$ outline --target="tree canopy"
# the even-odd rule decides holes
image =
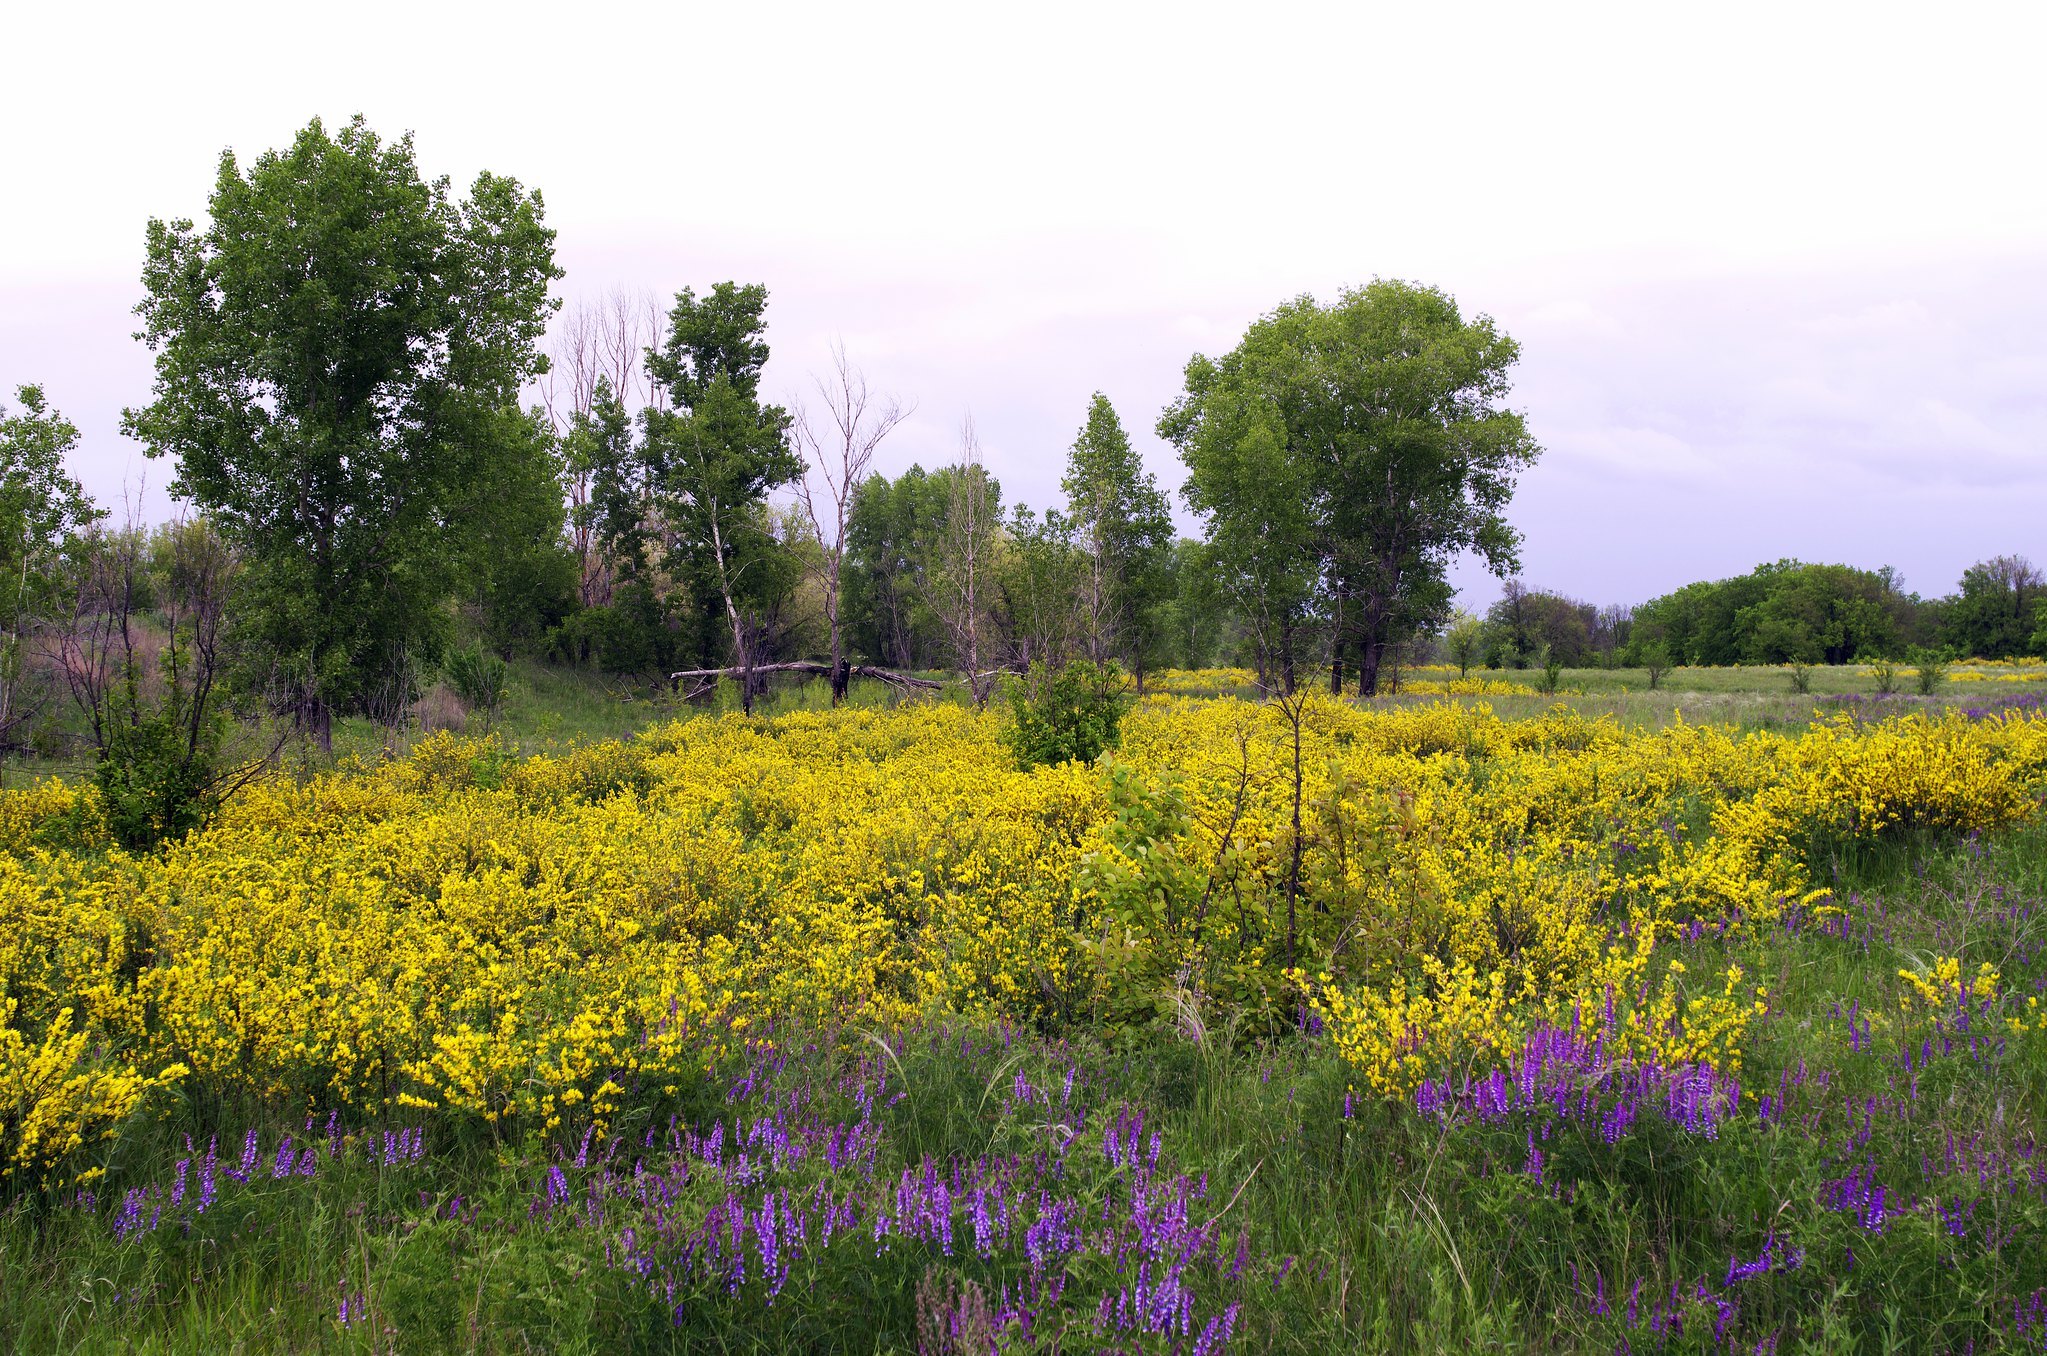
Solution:
[[[546,364],[537,346],[552,308],[548,287],[559,275],[540,197],[512,179],[484,172],[459,201],[444,180],[422,180],[410,136],[386,142],[357,118],[333,135],[316,118],[283,150],[263,153],[244,172],[232,152],[222,154],[204,228],[184,219],[149,222],[141,335],[157,359],[152,403],[128,412],[124,425],[156,455],[178,459],[173,491],[199,505],[244,555],[249,573],[235,630],[323,743],[335,708],[361,707],[380,685],[401,684],[414,657],[439,646],[455,572],[508,480],[543,470],[518,393]]]
[[[1467,322],[1449,295],[1432,288],[1384,279],[1343,293],[1329,306],[1304,295],[1255,322],[1237,348],[1218,360],[1197,355],[1186,368],[1186,390],[1160,420],[1159,433],[1177,446],[1189,470],[1187,502],[1206,521],[1219,565],[1231,573],[1247,610],[1259,619],[1285,685],[1291,687],[1301,634],[1312,621],[1327,626],[1334,655],[1357,649],[1361,692],[1373,693],[1386,648],[1442,621],[1450,606],[1449,565],[1468,551],[1501,576],[1514,571],[1519,537],[1504,516],[1518,474],[1540,454],[1522,415],[1503,406],[1519,347],[1484,315]]]

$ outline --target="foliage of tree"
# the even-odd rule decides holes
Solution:
[[[893,480],[878,473],[868,475],[854,495],[847,528],[848,550],[844,588],[849,640],[856,651],[887,666],[903,669],[926,668],[936,661],[942,644],[938,623],[917,583],[925,557],[934,548],[949,498],[949,472],[927,472],[915,464]]]
[[[48,405],[41,387],[26,384],[16,390],[21,412],[11,414],[0,404],[0,740],[6,739],[40,707],[26,695],[26,647],[33,632],[64,613],[67,546],[104,517],[66,467],[80,437],[76,427]]]
[[[1075,761],[1089,763],[1120,743],[1120,726],[1133,698],[1125,691],[1124,675],[1116,664],[1077,659],[1055,669],[1034,661],[1021,677],[1009,680],[1008,695],[1011,719],[1007,738],[1021,768]]]
[[[150,534],[135,526],[117,533],[91,527],[76,541],[71,568],[71,614],[55,635],[55,658],[90,733],[96,757],[93,775],[110,833],[131,851],[150,851],[207,823],[230,792],[256,773],[266,759],[228,757],[230,718],[224,699],[224,639],[241,567],[232,549],[203,519],[171,523]]]
[[[1166,665],[1187,669],[1207,668],[1236,659],[1237,624],[1212,562],[1212,551],[1204,541],[1176,538],[1166,558],[1163,596],[1152,605],[1152,624],[1160,641],[1160,658]]]
[[[1146,656],[1158,646],[1153,610],[1164,595],[1173,531],[1167,500],[1135,451],[1109,399],[1098,391],[1092,398],[1086,421],[1070,450],[1062,487],[1067,499],[1066,520],[1085,565],[1078,595],[1083,611],[1083,642],[1089,658],[1099,665],[1114,654],[1129,662],[1141,692]]]
[[[539,196],[509,178],[483,173],[459,202],[445,180],[422,180],[410,137],[387,143],[357,118],[334,136],[316,119],[283,151],[265,152],[244,172],[231,152],[222,155],[205,228],[183,219],[149,222],[142,337],[157,357],[153,402],[126,415],[125,427],[155,454],[178,459],[173,491],[202,508],[247,562],[236,620],[239,637],[325,747],[334,710],[358,707],[381,680],[446,641],[444,602],[509,478],[529,474],[529,426],[518,410],[519,390],[546,366],[537,346],[552,307],[547,288],[559,275]]]
[[[1945,644],[1958,653],[1987,658],[2004,658],[2027,653],[2041,654],[2033,635],[2036,612],[2047,599],[2047,575],[2021,555],[2002,555],[1970,566],[1961,577],[1958,595],[1947,602],[1941,622],[1941,636]]]
[[[1471,667],[1482,655],[1485,636],[1485,623],[1474,614],[1460,609],[1453,616],[1444,632],[1445,649],[1451,661],[1458,665],[1460,678],[1467,677]]]
[[[790,444],[790,416],[784,408],[760,400],[760,373],[770,353],[764,337],[767,292],[764,286],[725,282],[700,298],[688,287],[677,294],[664,347],[647,355],[649,375],[672,403],[672,409],[649,408],[643,416],[648,461],[666,531],[665,554],[695,567],[698,577],[713,584],[724,615],[735,665],[748,671],[741,697],[749,713],[758,690],[750,671],[762,659],[763,599],[781,596],[771,576],[776,562],[762,507],[768,493],[800,477],[804,466]]]
[[[1843,565],[1813,565],[1787,560],[1761,566],[1748,575],[1689,585],[1634,609],[1636,643],[1628,652],[1629,661],[1639,664],[1643,644],[1662,643],[1674,662],[1704,665],[1801,662],[1837,664],[1898,655],[1908,642],[1917,600],[1903,592],[1893,571],[1866,571]]]
[[[953,666],[962,672],[976,705],[985,705],[992,692],[997,650],[990,612],[998,596],[997,567],[1001,520],[1000,488],[982,462],[977,436],[970,419],[961,426],[961,461],[944,471],[944,513],[918,559],[918,582],[945,635]]]
[[[1517,578],[1505,581],[1500,599],[1489,608],[1478,647],[1491,667],[1520,667],[1545,650],[1566,667],[1598,667],[1611,665],[1627,645],[1634,623],[1633,609],[1612,605],[1600,606],[1551,591],[1527,589]]]
[[[1091,604],[1091,588],[1098,579],[1093,558],[1076,546],[1073,524],[1055,509],[1041,515],[1019,504],[1004,522],[1004,542],[995,576],[995,620],[1010,666],[1027,670],[1033,663],[1057,669],[1100,636],[1088,628],[1102,616]]]
[[[653,488],[642,446],[635,437],[634,419],[606,376],[598,376],[588,407],[572,414],[562,438],[562,462],[568,490],[567,527],[584,573],[579,593],[585,606],[607,603],[618,580],[642,576],[647,566],[648,514]]]
[[[509,414],[495,471],[498,492],[467,541],[468,558],[457,571],[477,630],[486,643],[501,654],[543,652],[555,630],[579,607],[582,566],[565,531],[568,513],[560,490],[562,450],[548,425],[535,414],[521,414],[515,424]]]
[[[1318,613],[1331,619],[1333,650],[1356,648],[1362,692],[1374,693],[1387,648],[1439,624],[1450,606],[1449,564],[1469,551],[1502,577],[1515,568],[1518,536],[1503,516],[1517,475],[1540,454],[1521,415],[1502,406],[1519,347],[1485,316],[1466,322],[1452,299],[1435,289],[1390,280],[1347,291],[1327,308],[1300,297],[1255,322],[1237,348],[1218,361],[1197,355],[1186,368],[1186,392],[1162,417],[1158,431],[1177,446],[1189,470],[1188,503],[1202,517],[1250,617],[1258,619],[1286,689],[1291,690],[1305,626]]]

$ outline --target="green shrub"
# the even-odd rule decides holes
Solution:
[[[1812,692],[1812,664],[1803,660],[1793,660],[1788,665],[1790,682],[1794,693],[1803,695]]]
[[[1072,761],[1091,763],[1104,752],[1119,745],[1121,721],[1132,703],[1121,669],[1113,662],[1101,664],[1076,660],[1055,671],[1034,662],[1027,673],[1011,683],[1007,694],[1013,722],[1006,736],[1021,768]]]
[[[1947,677],[1949,666],[1949,657],[1944,651],[1928,648],[1914,649],[1910,657],[1916,668],[1916,687],[1919,694],[1929,696],[1935,694]]]
[[[470,709],[481,713],[487,722],[494,719],[508,692],[508,667],[504,660],[477,647],[467,647],[450,652],[444,663],[444,672],[450,686]]]
[[[1667,645],[1660,639],[1645,645],[1641,653],[1642,663],[1646,670],[1650,689],[1654,691],[1659,688],[1662,679],[1672,665],[1671,655]]]

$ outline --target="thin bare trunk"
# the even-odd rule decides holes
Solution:
[[[830,380],[815,380],[832,428],[824,435],[813,428],[805,411],[798,407],[792,429],[806,464],[806,475],[798,483],[798,500],[821,547],[814,572],[822,592],[830,639],[834,705],[844,698],[846,668],[841,611],[843,558],[854,494],[866,477],[877,447],[911,413],[892,397],[870,410],[872,399],[863,374],[849,363],[843,345],[833,346],[834,371]],[[812,470],[824,481],[824,494],[817,494],[809,477]],[[828,511],[831,532],[825,532]]]

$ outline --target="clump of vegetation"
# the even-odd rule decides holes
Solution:
[[[1920,695],[1931,696],[1937,693],[1947,678],[1950,666],[1949,658],[1944,651],[1928,647],[1914,649],[1910,657],[1915,667],[1916,689]]]
[[[443,673],[455,694],[470,711],[481,715],[486,724],[492,723],[509,692],[509,669],[504,659],[477,646],[466,646],[451,651],[443,662]]]
[[[1119,665],[1076,659],[1055,670],[1035,662],[1024,676],[1011,681],[1008,692],[1011,723],[1006,737],[1019,765],[1025,768],[1069,762],[1090,763],[1120,743],[1122,722],[1133,701]]]

